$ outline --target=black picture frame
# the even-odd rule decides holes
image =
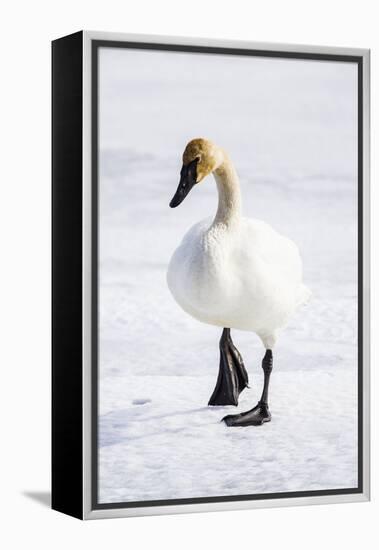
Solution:
[[[82,31],[54,41],[52,49],[52,281],[52,508],[78,518],[145,514],[198,509],[228,509],[239,503],[297,503],[315,498],[322,503],[322,497],[334,498],[364,500],[368,498],[367,417],[368,398],[367,391],[368,377],[367,338],[367,294],[367,274],[368,264],[366,248],[368,239],[365,195],[368,184],[368,72],[369,54],[367,50],[346,50],[296,46],[228,44],[223,45],[191,39],[186,40],[106,35]],[[98,503],[98,370],[98,239],[98,50],[106,47],[246,56],[275,57],[309,60],[339,61],[356,64],[358,79],[358,190],[358,473],[357,487],[327,490],[179,499],[112,503]],[[83,336],[85,317],[83,313],[83,292],[85,281],[83,262],[84,200],[84,131],[86,103],[85,88],[85,62],[90,66],[90,134],[91,198],[91,321],[91,372],[88,379],[85,374]],[[90,434],[85,422],[85,395],[90,393]],[[85,468],[90,469],[91,475],[86,481]]]

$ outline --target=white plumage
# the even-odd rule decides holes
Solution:
[[[167,278],[169,288],[177,303],[189,314],[200,321],[213,325],[255,332],[260,336],[266,348],[272,349],[275,343],[277,331],[285,326],[295,309],[307,300],[310,291],[302,284],[302,265],[299,253],[295,244],[275,231],[267,224],[261,221],[242,218],[233,228],[217,223],[213,225],[211,219],[203,220],[192,227],[186,234],[170,261]]]
[[[217,183],[219,198],[219,204],[216,216],[197,223],[186,233],[181,243],[174,253],[168,267],[167,280],[170,291],[183,310],[200,321],[213,325],[256,332],[267,349],[273,349],[278,331],[285,327],[293,312],[310,297],[310,291],[302,284],[302,263],[297,246],[289,239],[281,235],[265,222],[241,217],[239,182],[233,166],[226,153],[207,140],[193,140],[201,143],[198,165],[202,163],[208,166],[208,173],[213,172]]]

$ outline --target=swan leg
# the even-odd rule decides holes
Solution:
[[[229,328],[224,328],[219,344],[220,352],[220,361],[218,377],[215,388],[208,404],[212,406],[233,405],[237,405],[239,395],[248,384],[248,376],[241,356],[234,344],[231,338]]]
[[[228,415],[223,418],[223,421],[229,426],[257,426],[262,424],[271,420],[271,416],[268,405],[268,393],[270,376],[273,366],[273,358],[272,351],[268,348],[262,361],[262,366],[264,373],[264,384],[261,398],[256,406],[252,409],[243,413],[234,415]]]

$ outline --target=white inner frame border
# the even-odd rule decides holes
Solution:
[[[144,35],[91,31],[83,31],[83,232],[82,236],[83,252],[83,326],[82,330],[83,344],[83,519],[97,519],[200,512],[237,510],[261,508],[369,501],[370,497],[370,53],[370,49],[272,43],[151,35]],[[141,506],[133,508],[122,508],[92,509],[92,495],[91,388],[91,286],[92,282],[91,251],[91,211],[92,189],[91,166],[91,58],[92,40],[137,42],[210,47],[233,48],[286,52],[356,56],[362,57],[363,65],[362,83],[363,87],[363,183],[363,293],[363,313],[362,317],[363,329],[362,350],[363,356],[363,492],[360,493],[252,500],[147,506]]]

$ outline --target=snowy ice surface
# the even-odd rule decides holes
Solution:
[[[170,54],[103,49],[100,60],[99,313],[99,502],[131,501],[344,488],[357,485],[357,279],[356,170],[356,67],[348,64]],[[240,174],[244,214],[265,220],[299,244],[304,263],[304,279],[315,295],[309,305],[297,313],[275,347],[270,392],[271,423],[258,428],[228,428],[219,420],[226,414],[255,406],[262,388],[261,361],[264,351],[256,335],[232,330],[232,337],[244,359],[252,386],[241,394],[239,407],[206,407],[217,378],[220,329],[199,323],[184,313],[169,294],[165,279],[168,260],[187,228],[216,210],[216,188],[211,178],[192,191],[181,206],[173,211],[167,207],[178,183],[182,149],[189,138],[205,135],[228,149]]]

